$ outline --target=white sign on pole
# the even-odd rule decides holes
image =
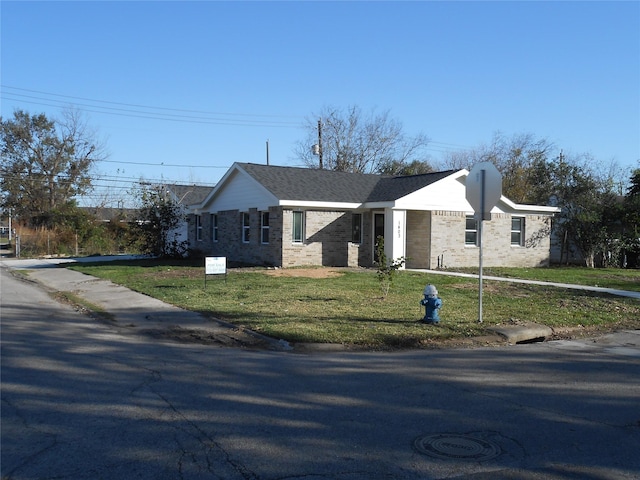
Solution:
[[[479,252],[479,298],[478,321],[483,322],[483,225],[483,221],[491,219],[490,211],[497,203],[501,196],[502,188],[502,179],[501,175],[495,166],[489,162],[483,162],[475,165],[471,170],[466,180],[466,198],[474,210],[478,227],[477,231]]]
[[[226,257],[205,257],[205,274],[207,275],[226,274]]]
[[[226,269],[226,257],[205,257],[205,268],[204,285],[206,289],[208,275],[225,275],[225,285],[226,283],[227,272]]]

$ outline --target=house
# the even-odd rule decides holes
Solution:
[[[81,211],[85,212],[93,217],[98,221],[102,223],[129,223],[137,221],[139,213],[137,209],[127,208],[103,207],[78,207]]]
[[[437,268],[478,266],[478,234],[472,208],[465,198],[465,181],[469,172],[464,169],[410,176],[389,177],[303,168],[234,163],[211,192],[199,205],[192,207],[188,233],[190,246],[208,256],[225,256],[230,262],[287,267],[310,265],[368,267],[375,265],[375,244],[377,236],[383,236],[386,258],[406,257],[406,268]],[[483,265],[488,266],[545,266],[549,261],[551,218],[559,210],[554,207],[516,204],[503,196],[492,210],[492,220],[483,222]]]
[[[180,214],[184,219],[179,224],[176,229],[168,234],[169,241],[174,241],[179,244],[183,242],[189,243],[187,218],[189,213],[189,208],[202,202],[210,194],[213,189],[211,186],[171,184],[161,184],[156,187],[169,195],[171,200],[180,207]]]

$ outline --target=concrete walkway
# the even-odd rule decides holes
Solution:
[[[85,301],[106,321],[121,334],[147,334],[161,338],[215,345],[267,348],[273,350],[291,350],[290,345],[284,341],[267,337],[246,329],[240,329],[236,326],[192,311],[185,310],[144,294],[132,290],[107,280],[101,279],[66,268],[55,268],[60,265],[76,262],[76,259],[0,259],[0,268],[25,271],[27,280],[35,282],[51,292],[67,292]],[[139,258],[128,256],[113,256],[84,259],[77,259],[78,263]]]
[[[590,286],[531,280],[501,277],[489,276],[483,275],[483,280],[501,281],[515,283],[548,286],[585,291],[589,291],[633,298],[640,299],[640,292],[614,289],[595,286]],[[407,271],[412,271],[438,275],[444,275],[478,279],[479,275],[435,270],[417,269],[407,269]]]

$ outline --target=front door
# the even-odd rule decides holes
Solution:
[[[377,247],[376,249],[378,237],[384,237],[384,213],[374,213],[374,231],[373,242],[374,262],[378,262]]]

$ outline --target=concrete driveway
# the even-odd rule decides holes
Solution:
[[[2,410],[1,479],[329,479],[636,479],[640,477],[640,333],[622,332],[591,340],[550,342],[509,347],[384,353],[297,353],[277,351],[258,351],[171,342],[123,333],[53,301],[38,285],[17,280],[1,269]]]

